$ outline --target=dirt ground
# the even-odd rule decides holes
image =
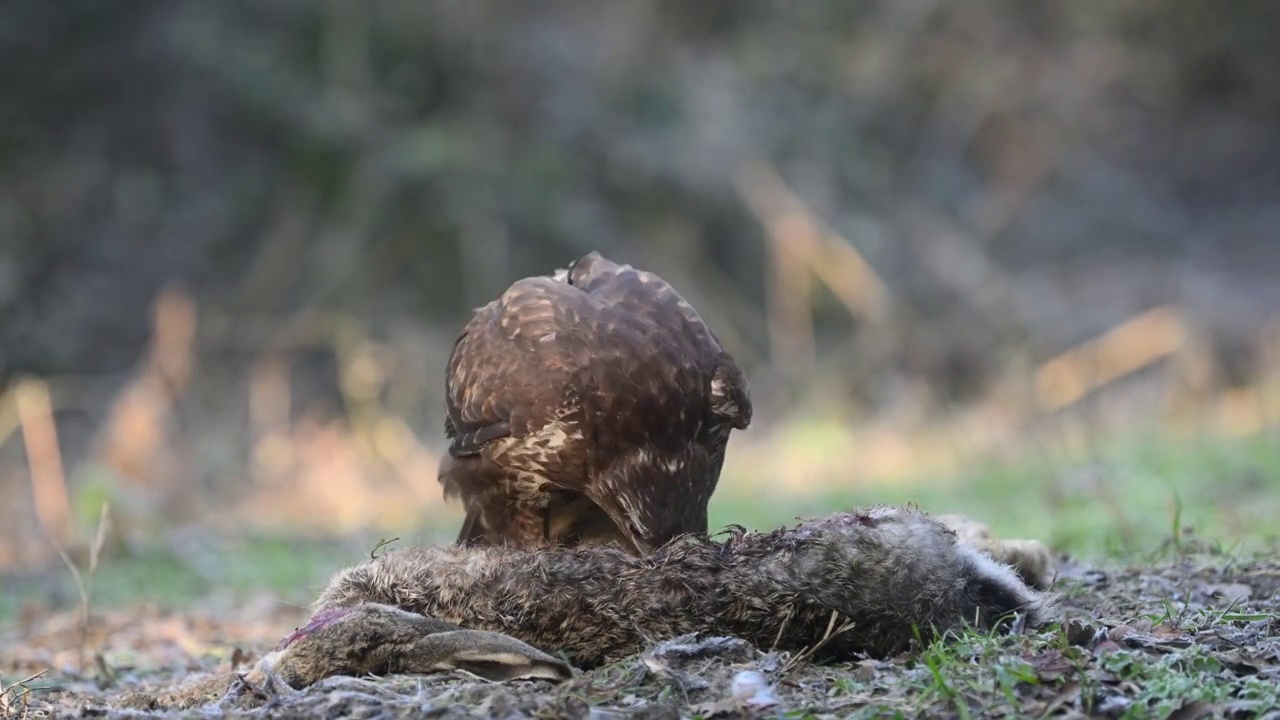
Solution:
[[[1055,590],[1066,596],[1067,619],[1061,626],[988,635],[972,633],[942,639],[899,657],[823,666],[781,653],[767,653],[731,638],[677,638],[653,645],[647,652],[556,686],[542,682],[492,683],[461,675],[332,678],[301,691],[250,685],[240,675],[305,617],[305,610],[267,600],[219,608],[213,605],[176,612],[144,607],[95,613],[86,627],[78,612],[48,614],[30,609],[0,636],[0,717],[200,717],[229,714],[241,717],[487,718],[868,717],[1280,717],[1280,559],[1249,559],[1203,554],[1186,554],[1148,566],[1095,568],[1064,560]]]

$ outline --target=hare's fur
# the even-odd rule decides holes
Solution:
[[[821,645],[820,658],[889,655],[906,649],[916,636],[973,624],[989,628],[999,617],[1019,612],[1031,627],[1054,618],[1054,598],[1036,589],[1052,561],[1047,551],[1012,553],[1021,563],[1018,568],[999,562],[1003,545],[969,526],[968,535],[984,540],[979,544],[962,541],[950,526],[917,510],[880,506],[864,511],[844,513],[771,532],[733,531],[723,540],[681,538],[643,557],[610,544],[535,550],[455,546],[396,550],[338,573],[313,606],[312,626],[292,634],[262,666],[296,687],[332,674],[418,672],[455,668],[498,679],[521,677],[565,678],[571,669],[548,654],[562,652],[579,668],[591,667],[635,653],[649,643],[690,633],[737,636],[765,649],[799,651]]]

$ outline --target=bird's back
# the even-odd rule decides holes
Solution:
[[[481,308],[467,325],[450,358],[447,381],[447,433],[451,439],[449,464],[467,471],[441,475],[447,493],[467,497],[524,495],[530,502],[558,489],[588,491],[593,477],[636,448],[667,458],[700,439],[710,425],[726,421],[738,428],[746,425],[743,417],[715,418],[719,397],[728,391],[737,409],[749,417],[750,407],[739,370],[694,309],[667,283],[654,274],[617,264],[593,252],[554,276],[526,278],[513,283],[501,297]]]

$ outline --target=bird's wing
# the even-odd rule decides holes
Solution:
[[[450,452],[458,456],[478,453],[487,442],[504,437],[525,437],[556,419],[565,412],[566,390],[572,390],[576,372],[584,365],[589,354],[587,341],[579,325],[591,314],[590,303],[580,290],[542,276],[516,281],[501,297],[478,310],[455,344],[447,368],[446,391],[446,435],[451,439]]]

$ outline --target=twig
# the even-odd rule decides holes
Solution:
[[[0,716],[21,718],[26,716],[27,704],[26,697],[35,689],[26,685],[48,673],[48,668],[37,672],[25,678],[7,686],[0,682]],[[20,688],[20,692],[13,691]]]
[[[370,560],[377,560],[377,551],[395,542],[400,540],[399,536],[391,539],[380,539],[376,545],[370,553]]]

